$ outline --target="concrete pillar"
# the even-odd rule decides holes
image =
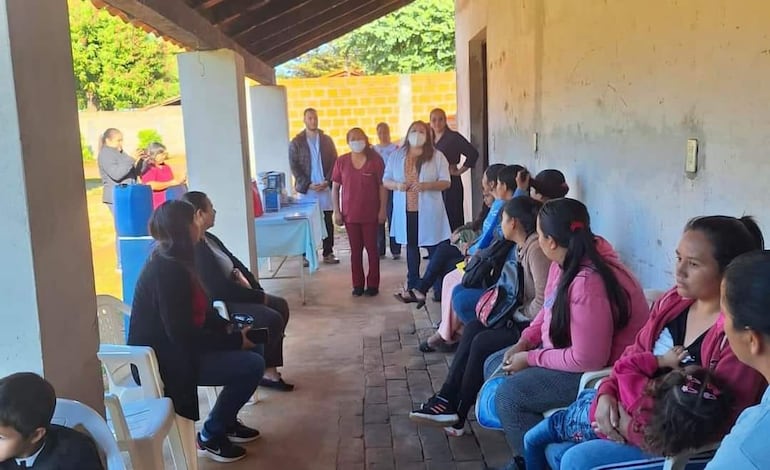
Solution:
[[[249,162],[245,90],[244,63],[242,58],[231,50],[222,50],[178,54],[178,62],[189,186],[191,190],[199,190],[208,194],[217,210],[216,225],[212,231],[220,237],[232,252],[256,273],[257,263],[252,196],[250,183],[251,173]]]
[[[293,193],[293,186],[291,182],[292,174],[290,169],[288,157],[289,135],[289,124],[286,88],[282,86],[271,86],[257,85],[249,88],[249,97],[251,124],[252,163],[255,174],[266,171],[278,171],[286,173],[288,190]]]
[[[0,213],[3,219],[0,240],[0,377],[19,371],[31,371],[45,376],[55,387],[59,396],[79,400],[103,412],[103,387],[96,352],[99,344],[91,249],[70,44],[67,3],[41,0],[0,0],[0,159]]]
[[[415,117],[413,112],[412,93],[412,86],[411,75],[407,74],[399,75],[399,92],[398,96],[399,114],[398,126],[397,128],[392,124],[390,125],[392,137],[395,140],[401,138],[406,141],[406,132],[413,121],[420,119],[427,122],[427,117]]]

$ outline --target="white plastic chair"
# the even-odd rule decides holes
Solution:
[[[107,374],[110,395],[106,397],[105,402],[118,438],[132,455],[132,459],[143,463],[142,469],[163,468],[162,451],[163,437],[168,436],[173,458],[177,469],[197,470],[197,451],[195,441],[195,431],[193,421],[174,414],[171,400],[163,397],[163,386],[159,373],[157,360],[152,348],[140,346],[110,345],[101,345],[97,355],[103,364]],[[131,371],[131,364],[136,368],[141,384],[136,384]],[[152,444],[141,440],[139,436],[151,435]],[[152,420],[160,419],[153,413],[162,413],[161,424]],[[125,416],[120,419],[120,411]],[[133,444],[128,443],[129,437]]]
[[[101,416],[93,409],[77,401],[58,398],[51,423],[78,430],[83,429],[95,442],[99,450],[105,457],[108,470],[122,470],[126,469],[120,449],[110,428]]]

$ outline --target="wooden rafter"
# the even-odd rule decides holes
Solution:
[[[278,2],[272,1],[263,7],[230,20],[218,25],[225,33],[237,40],[239,35],[259,28],[272,19],[284,14],[290,14],[299,11],[314,0],[282,0]]]

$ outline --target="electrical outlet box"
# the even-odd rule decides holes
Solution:
[[[687,148],[685,164],[685,170],[687,173],[694,174],[698,171],[698,143],[697,139],[688,139],[687,144]]]
[[[536,132],[534,133],[533,134],[533,152],[537,153],[538,151],[538,133]]]

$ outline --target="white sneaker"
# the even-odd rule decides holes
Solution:
[[[464,423],[459,425],[459,423],[453,426],[443,428],[446,434],[451,437],[459,437],[465,435],[465,427]]]

